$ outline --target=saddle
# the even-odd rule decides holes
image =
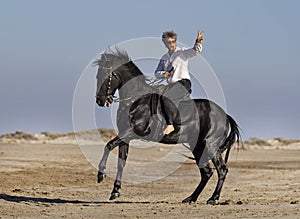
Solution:
[[[164,118],[162,107],[161,96],[163,95],[165,86],[162,85],[157,88],[156,92],[151,95],[151,102],[150,100],[152,115],[153,115],[150,122],[149,127],[151,130],[150,134],[147,137],[148,140],[158,141],[162,143],[168,143],[175,144],[179,142],[188,142],[187,136],[187,132],[188,132],[187,128],[188,126],[192,127],[192,124],[199,120],[196,119],[197,112],[196,114],[196,107],[194,101],[187,95],[176,103],[175,102],[174,107],[177,107],[177,114],[174,121],[174,126],[175,130],[168,135],[163,136],[163,131],[166,125]]]
[[[181,98],[183,99],[172,100],[174,104],[174,107],[178,108],[177,109],[177,114],[175,117],[174,125],[176,126],[180,126],[189,123],[193,118],[194,113],[195,115],[195,110],[196,108],[194,102],[190,97],[191,90],[186,95]],[[167,88],[163,85],[161,85],[156,87],[155,92],[156,90],[155,94],[159,94],[154,96],[152,94],[152,104],[151,102],[152,108],[152,112],[154,112],[154,114],[162,114],[163,110],[161,110],[162,104],[162,100],[161,98]]]

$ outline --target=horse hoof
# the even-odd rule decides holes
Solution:
[[[104,179],[105,177],[106,179],[106,174],[99,171],[98,174],[97,179],[98,177],[98,183],[101,183]]]
[[[118,193],[111,193],[109,200],[113,200],[120,197],[120,193],[116,192]]]
[[[217,201],[214,199],[209,199],[207,202],[207,204],[213,205],[217,205]]]
[[[190,196],[190,197],[187,198],[182,201],[182,203],[189,203],[197,201],[193,199],[194,198]]]

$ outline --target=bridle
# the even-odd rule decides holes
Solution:
[[[112,81],[113,76],[117,78],[117,74],[113,71],[111,71],[112,69],[112,67],[102,67],[100,68],[109,69],[108,81],[107,84],[108,82],[106,93],[106,99],[114,98],[116,97],[110,94],[112,89],[111,87]],[[100,90],[100,87],[99,88]]]
[[[107,100],[111,95],[112,99],[114,96],[109,94],[111,90],[111,87],[112,77],[117,75],[116,74],[113,70],[112,72],[112,66],[108,67],[103,66],[100,68],[109,69],[109,74],[108,78],[109,77],[107,90],[106,91],[106,96]],[[103,54],[106,62],[107,61],[108,61],[107,57]]]
[[[114,72],[110,72],[109,75],[108,85],[106,93],[106,97],[107,95],[108,97],[111,90],[111,88],[112,76],[115,75]]]

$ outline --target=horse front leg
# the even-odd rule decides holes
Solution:
[[[129,145],[128,143],[123,142],[123,144],[119,146],[119,153],[118,164],[118,168],[116,178],[114,183],[114,187],[111,193],[109,200],[112,200],[117,198],[120,197],[120,193],[119,190],[121,187],[121,182],[122,178],[123,170],[125,166],[128,155]]]
[[[107,160],[108,160],[108,157],[111,151],[116,147],[122,142],[119,136],[116,136],[116,137],[107,143],[104,149],[104,152],[101,160],[98,166],[98,173],[97,180],[98,178],[98,183],[102,182],[106,176],[105,172]]]

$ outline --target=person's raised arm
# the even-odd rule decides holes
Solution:
[[[183,53],[186,58],[190,58],[197,55],[198,54],[202,51],[202,46],[201,42],[204,38],[203,37],[203,33],[205,32],[198,30],[197,37],[195,43],[193,47],[185,50],[184,52],[183,50]]]

